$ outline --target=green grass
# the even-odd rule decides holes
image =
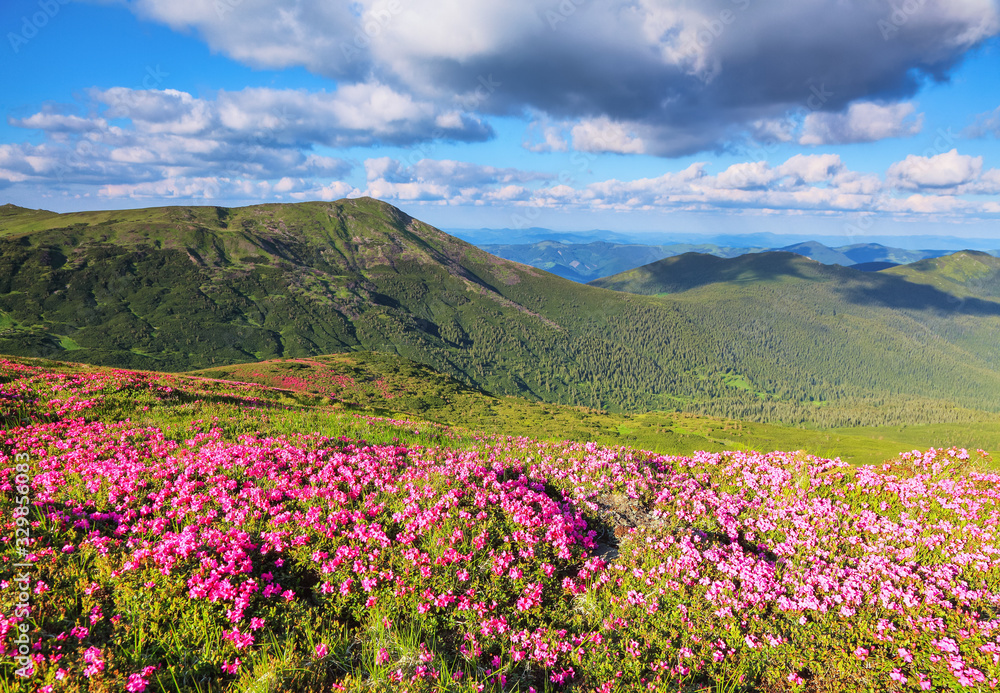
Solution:
[[[191,374],[205,394],[166,406],[158,405],[145,411],[131,397],[108,397],[96,413],[109,419],[129,418],[138,425],[183,430],[197,419],[215,422],[228,436],[256,433],[261,425],[258,412],[235,409],[225,394],[231,380],[262,384],[254,392],[270,404],[266,420],[272,430],[288,435],[314,432],[333,437],[346,437],[386,443],[396,439],[421,446],[447,441],[460,449],[473,445],[477,434],[520,435],[551,441],[597,442],[606,445],[624,445],[668,455],[688,455],[696,451],[798,450],[855,464],[875,464],[894,457],[901,451],[955,446],[984,450],[1000,460],[1000,419],[995,418],[972,424],[947,424],[822,430],[738,421],[683,412],[620,414],[580,407],[539,403],[513,397],[497,397],[470,388],[424,366],[382,353],[359,353],[306,360],[312,365],[286,361],[213,369]],[[88,372],[91,367],[36,359],[14,359],[71,374]],[[356,383],[332,397],[328,392],[330,376],[351,376]],[[401,428],[379,424],[379,418],[411,420],[415,426]],[[284,383],[290,373],[302,383]]]
[[[749,391],[752,389],[749,380],[743,376],[735,373],[731,373],[723,376],[723,382],[729,386],[737,389]]]
[[[539,403],[513,397],[498,397],[466,386],[457,380],[399,357],[375,353],[357,353],[225,367],[196,372],[200,376],[257,383],[285,389],[291,394],[315,396],[311,402],[330,402],[335,410],[417,418],[468,431],[524,435],[546,440],[594,441],[610,445],[627,445],[664,454],[686,455],[698,450],[802,450],[817,455],[837,457],[851,463],[877,463],[913,448],[958,446],[1000,453],[1000,417],[985,418],[974,424],[943,424],[920,426],[875,427],[822,430],[737,421],[682,412],[614,413],[587,408]]]

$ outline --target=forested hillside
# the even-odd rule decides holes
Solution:
[[[974,405],[990,398],[976,377],[991,381],[1000,365],[1000,353],[995,336],[1000,328],[1000,303],[988,299],[998,286],[997,259],[984,253],[963,253],[876,273],[826,265],[789,253],[771,252],[726,259],[694,253],[662,260],[591,284],[621,291],[656,295],[694,318],[708,334],[729,334],[731,339],[719,348],[720,361],[733,365],[730,392],[717,392],[700,410],[737,418],[747,415],[786,421],[823,421],[829,416],[858,423],[886,416],[884,423],[897,422],[903,394],[915,392],[933,398],[935,383],[951,383],[959,401]],[[908,412],[937,410],[939,403],[905,399]],[[782,363],[800,363],[801,371],[793,378],[777,377]],[[811,401],[812,413],[802,407]]]

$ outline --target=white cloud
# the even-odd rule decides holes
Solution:
[[[217,125],[217,117],[210,104],[187,93],[171,89],[159,90],[138,90],[120,87],[105,90],[90,90],[89,95],[94,102],[105,105],[107,117],[113,119],[129,119],[136,131],[157,134],[197,135],[208,131]]]
[[[54,116],[42,113],[11,123],[18,126],[50,132],[64,132],[71,126],[77,132],[107,129],[106,119],[127,120],[131,130],[148,134],[211,137],[227,140],[251,137],[286,144],[322,144],[330,146],[362,146],[380,142],[403,145],[438,139],[465,141],[482,141],[492,136],[492,129],[477,116],[416,99],[410,94],[373,82],[346,85],[334,92],[312,92],[289,89],[252,88],[232,92],[220,91],[212,98],[197,98],[188,93],[171,89],[157,90],[137,90],[119,87],[87,92],[92,104],[104,108],[101,118]]]
[[[775,172],[764,162],[745,162],[747,163],[734,164],[718,175],[715,180],[718,187],[733,189],[748,189],[766,187],[776,178]]]
[[[839,156],[834,154],[812,155],[804,155],[800,154],[792,157],[776,169],[776,173],[780,176],[788,176],[792,178],[799,184],[811,184],[829,181],[845,168]]]
[[[68,115],[49,113],[43,111],[22,119],[9,119],[9,123],[14,126],[23,128],[43,130],[49,133],[72,133],[76,134],[105,129],[108,123],[102,118],[93,119],[80,117],[75,115]]]
[[[868,102],[858,102],[850,105],[844,113],[813,112],[808,114],[804,121],[799,143],[805,145],[821,145],[872,142],[889,138],[912,136],[920,132],[923,124],[923,114],[914,115],[915,107],[912,103],[900,103],[884,105]]]
[[[533,152],[561,152],[569,150],[569,143],[564,134],[565,124],[560,125],[552,124],[543,119],[532,121],[528,126],[522,146],[526,149]]]
[[[90,91],[86,116],[44,111],[11,123],[19,127],[41,130],[47,141],[42,144],[0,145],[0,185],[36,185],[45,190],[78,191],[91,189],[104,198],[191,199],[267,197],[312,190],[324,195],[335,189],[337,180],[350,172],[351,163],[312,150],[320,137],[353,137],[335,118],[338,94],[313,95],[297,91],[264,90],[239,92],[222,92],[214,99],[200,99],[176,90],[144,90],[112,89]],[[398,136],[409,127],[420,128],[412,123],[398,122]],[[376,91],[366,103],[380,104]]]
[[[97,194],[105,198],[123,198],[140,199],[144,198],[167,199],[198,199],[213,200],[224,196],[223,187],[230,188],[230,192],[242,192],[242,186],[238,183],[214,177],[205,177],[201,178],[167,178],[152,182],[132,184],[111,184],[101,187]]]
[[[422,159],[409,166],[389,157],[367,159],[364,163],[367,179],[367,194],[374,197],[399,200],[446,201],[455,204],[481,203],[487,201],[507,201],[525,199],[531,194],[529,189],[520,184],[551,179],[551,175],[509,168],[500,168],[450,160]]]
[[[388,87],[380,84],[357,84],[345,86],[338,91],[337,97],[329,103],[330,111],[338,125],[346,129],[361,131],[371,130],[376,133],[388,132],[397,123],[432,121],[435,114],[434,106],[429,103],[417,103],[410,95],[399,93]],[[460,117],[454,121],[461,128]]]
[[[795,121],[790,118],[768,118],[754,121],[749,126],[749,130],[750,134],[755,141],[764,143],[789,142],[793,139],[796,125]]]
[[[579,151],[597,153],[641,154],[645,152],[645,146],[641,138],[636,135],[634,131],[622,123],[612,121],[607,117],[583,120],[571,129],[573,147]]]
[[[294,190],[303,184],[302,179],[295,180],[289,177],[284,177],[272,186],[272,190],[277,193],[287,193]]]
[[[990,169],[985,171],[975,180],[962,185],[959,189],[960,194],[993,195],[1000,195],[1000,169]]]
[[[929,157],[911,155],[889,167],[887,174],[888,181],[894,186],[906,189],[935,188],[954,188],[970,182],[977,178],[982,171],[983,158],[959,154],[955,148],[947,152]]]
[[[297,200],[313,200],[317,199],[327,201],[360,196],[360,192],[348,183],[341,181],[336,181],[324,186],[293,192],[288,196]]]
[[[231,92],[222,91],[207,99],[172,89],[157,90],[116,88],[88,91],[84,102],[47,110],[9,122],[18,127],[41,131],[47,141],[41,145],[6,145],[0,158],[3,181],[47,183],[54,186],[99,185],[105,195],[144,196],[160,194],[197,196],[208,180],[232,181],[286,181],[279,193],[289,193],[287,180],[302,180],[301,190],[317,189],[328,195],[329,180],[342,178],[353,167],[346,161],[313,151],[318,147],[364,146],[378,143],[406,145],[440,139],[481,141],[493,135],[491,128],[475,116],[450,109],[443,111],[431,103],[375,82],[350,84],[332,93],[257,88]],[[88,115],[71,114],[74,109]]]

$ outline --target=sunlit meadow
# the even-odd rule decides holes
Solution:
[[[856,467],[795,452],[698,454],[675,458],[632,449],[469,434],[439,426],[351,414],[263,386],[186,377],[0,361],[0,473],[3,551],[0,572],[0,633],[4,654],[0,690],[11,691],[639,691],[907,691],[993,688],[1000,677],[1000,571],[997,567],[1000,481],[977,453],[960,449],[911,451],[880,467]]]

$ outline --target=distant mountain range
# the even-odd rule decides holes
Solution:
[[[585,283],[597,278],[611,275],[667,257],[688,252],[700,252],[725,257],[732,257],[750,252],[759,252],[766,249],[723,248],[709,244],[698,245],[676,244],[663,246],[615,243],[600,241],[585,243],[569,243],[558,241],[541,241],[523,245],[481,245],[482,249],[500,257],[542,269],[572,281]]]
[[[689,251],[585,285],[487,253],[376,200],[361,198],[334,202],[261,205],[241,208],[183,207],[59,214],[0,206],[0,353],[160,370],[180,370],[349,351],[377,351],[397,354],[495,394],[514,394],[544,401],[630,411],[680,409],[758,420],[831,426],[964,420],[972,409],[1000,412],[1000,302],[997,298],[997,259],[983,253],[960,253],[870,273],[819,263],[792,252],[762,252],[727,258]],[[894,256],[881,249],[830,248],[858,261]]]
[[[863,271],[878,271],[897,265],[951,254],[951,250],[909,250],[872,243],[851,245],[832,248],[815,241],[809,241],[781,247],[724,247],[708,243],[702,244],[678,243],[666,245],[629,244],[598,241],[583,243],[546,240],[527,244],[485,244],[481,246],[486,251],[504,258],[542,269],[571,280],[584,283],[615,274],[665,258],[692,252],[704,253],[724,258],[730,258],[745,254],[778,250],[792,252],[828,265],[853,266]]]
[[[722,234],[675,232],[618,232],[600,229],[565,232],[538,227],[521,229],[444,229],[447,233],[478,246],[493,245],[529,245],[544,241],[553,241],[572,244],[602,241],[614,244],[666,246],[675,245],[711,246],[746,249],[756,248],[781,249],[797,244],[815,242],[833,249],[868,244],[911,250],[935,248],[950,252],[968,249],[988,251],[1000,248],[1000,238],[968,238],[949,236],[911,235],[866,235],[864,244],[844,243],[854,238],[846,235],[753,233],[741,234]]]

